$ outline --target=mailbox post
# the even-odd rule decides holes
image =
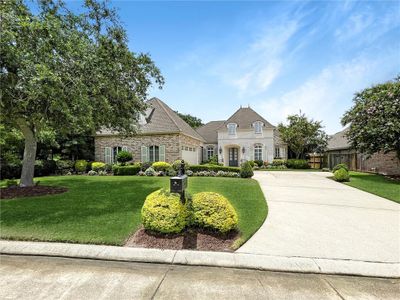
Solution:
[[[181,165],[178,172],[178,176],[171,177],[170,180],[170,192],[175,193],[179,193],[182,203],[186,202],[185,201],[185,190],[187,187],[188,182],[188,178],[186,174],[185,173],[184,161],[182,159],[181,164]]]

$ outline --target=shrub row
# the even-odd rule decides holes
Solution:
[[[116,175],[137,175],[141,169],[141,166],[137,164],[135,165],[126,165],[128,166],[114,165],[112,168],[113,174]]]
[[[218,231],[222,233],[226,233],[237,228],[238,222],[238,217],[235,210],[228,200],[223,196],[219,194],[211,192],[203,192],[194,195],[192,199],[188,199],[185,204],[182,203],[178,194],[170,193],[164,190],[158,190],[147,196],[141,211],[142,222],[145,229],[162,233],[178,233],[188,226],[193,226],[205,228]]]
[[[189,168],[192,172],[208,171],[212,171],[216,172],[220,171],[231,172],[240,172],[240,168],[238,167],[231,167],[215,165],[206,164],[204,165],[190,165]]]

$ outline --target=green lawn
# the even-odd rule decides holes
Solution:
[[[350,171],[350,182],[346,182],[345,184],[376,195],[386,198],[395,202],[400,203],[400,182],[389,179],[381,175],[367,173],[355,172]]]
[[[10,200],[1,200],[0,223],[1,228],[0,235],[1,239],[53,241],[118,245],[122,245],[127,237],[140,226],[140,211],[146,196],[152,192],[162,187],[168,188],[170,178],[164,177],[111,176],[57,176],[37,178],[42,185],[56,185],[68,187],[69,191],[63,194]],[[267,213],[267,206],[262,192],[257,182],[250,179],[218,178],[190,177],[189,182],[189,192],[193,194],[202,191],[214,191],[222,194],[228,198],[236,209],[239,216],[239,228],[241,232],[241,239],[235,244],[238,246],[252,236],[265,220]]]

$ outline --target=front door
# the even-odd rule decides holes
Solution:
[[[238,165],[238,148],[229,148],[229,166],[232,166],[237,167]]]

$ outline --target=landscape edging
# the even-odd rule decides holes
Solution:
[[[129,262],[173,264],[179,265],[208,266],[234,268],[254,269],[259,270],[305,273],[347,275],[391,278],[400,278],[400,263],[376,262],[369,262],[349,260],[315,258],[272,256],[241,253],[219,252],[213,252],[186,250],[170,250],[139,248],[133,248],[113,246],[60,243],[40,242],[12,241],[0,240],[0,254],[9,255],[43,256],[88,259],[119,261]]]

